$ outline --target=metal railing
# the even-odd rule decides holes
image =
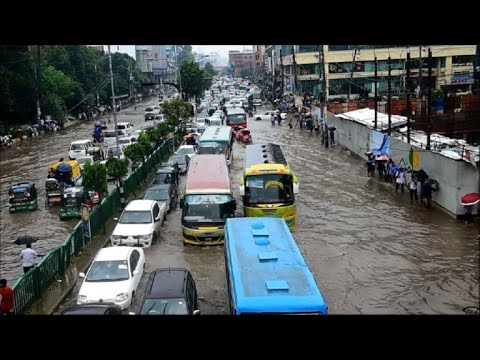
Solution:
[[[83,237],[82,230],[82,223],[80,220],[66,238],[63,244],[48,252],[36,266],[17,280],[13,286],[14,296],[14,313],[18,315],[25,314],[32,304],[41,297],[46,289],[56,280],[61,279],[72,262],[74,258],[79,256],[83,247],[88,243],[89,239]],[[154,150],[147,158],[124,182],[124,188],[126,199],[132,194],[147,180],[147,176],[171,153],[171,145],[167,140]],[[97,234],[104,229],[105,224],[109,219],[120,207],[120,195],[118,189],[114,189],[108,196],[103,199],[100,205],[91,212],[90,217],[91,232],[92,236]],[[179,133],[182,129],[177,129],[175,133]]]

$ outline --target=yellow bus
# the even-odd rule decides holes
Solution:
[[[288,165],[280,146],[276,144],[269,143],[267,144],[255,144],[246,146],[245,154],[244,169],[242,177],[240,181],[240,196],[241,194],[244,210],[244,216],[249,217],[283,217],[291,231],[296,227],[296,201],[295,197],[299,192],[298,178],[293,173],[291,169]]]

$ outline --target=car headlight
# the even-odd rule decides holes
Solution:
[[[126,301],[128,298],[128,293],[121,293],[117,295],[114,300],[114,303],[118,303]]]
[[[147,240],[151,238],[152,238],[153,234],[148,234],[146,235],[142,235],[138,236],[141,238],[139,239]]]
[[[111,235],[111,240],[116,241],[120,240],[121,236],[119,235]]]
[[[77,304],[84,304],[88,302],[87,296],[83,295],[79,295],[77,299]]]

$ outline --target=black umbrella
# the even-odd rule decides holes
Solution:
[[[14,244],[21,245],[23,245],[32,244],[32,243],[37,241],[37,238],[31,237],[33,236],[27,235],[25,233],[25,235],[18,237],[14,242]]]

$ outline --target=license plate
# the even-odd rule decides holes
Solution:
[[[206,241],[211,241],[213,239],[211,238],[205,238]]]

